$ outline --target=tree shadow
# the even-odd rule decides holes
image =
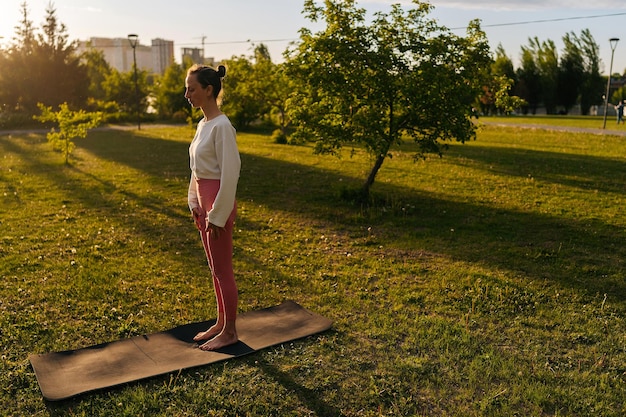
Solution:
[[[320,393],[314,389],[305,387],[296,381],[292,373],[283,371],[276,366],[270,363],[261,357],[254,362],[263,372],[281,385],[289,392],[293,392],[307,408],[308,410],[312,411],[318,416],[339,416],[344,415],[340,409],[330,404],[322,399]]]
[[[478,202],[459,202],[436,197],[431,194],[385,184],[375,185],[376,193],[389,195],[414,209],[395,214],[392,210],[377,216],[355,216],[355,212],[364,210],[339,199],[340,189],[348,184],[360,185],[361,179],[347,177],[328,170],[249,154],[242,152],[242,170],[238,195],[240,201],[263,205],[269,210],[293,212],[323,222],[338,230],[366,225],[389,229],[389,236],[396,236],[405,251],[418,250],[410,242],[428,235],[429,249],[459,261],[477,262],[525,276],[530,280],[550,280],[594,294],[598,292],[626,296],[626,283],[612,278],[626,255],[622,243],[626,235],[624,228],[605,223],[601,219],[577,221],[534,212],[522,212],[483,205]],[[460,165],[465,158],[477,161],[485,168],[504,175],[525,177],[529,171],[565,185],[588,188],[589,184],[606,192],[622,192],[624,186],[614,174],[624,172],[624,167],[614,160],[588,156],[564,155],[548,152],[466,146],[456,150],[462,157],[453,159]],[[167,171],[181,177],[188,177],[187,143],[137,136],[130,132],[121,132],[118,138],[102,146],[96,138],[80,142],[83,147],[101,158],[110,159],[159,178]],[[161,210],[177,224],[182,225],[181,216],[156,202],[135,194],[130,197],[151,210]],[[122,151],[123,143],[133,141],[133,148],[150,149],[151,161],[146,163],[146,155]],[[147,228],[146,233],[160,233],[156,228]],[[517,167],[507,164],[512,160],[517,161]],[[92,197],[87,193],[82,199],[88,200]],[[248,261],[260,268],[260,262]]]
[[[525,178],[529,177],[556,184],[588,190],[596,190],[603,192],[622,193],[626,192],[626,164],[624,160],[594,156],[558,153],[553,152],[511,148],[497,148],[478,146],[466,146],[462,148],[457,147],[453,150],[463,158],[455,158],[454,163],[460,166],[469,166],[467,159],[480,163],[483,169],[500,175]]]

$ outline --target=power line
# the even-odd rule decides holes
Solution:
[[[236,40],[226,41],[206,42],[203,44],[208,45],[218,45],[233,44],[256,43],[264,43],[279,42],[296,41],[299,39],[289,38],[282,39],[276,39],[254,40],[249,39],[245,40]],[[186,46],[197,45],[197,42],[192,44],[177,44],[180,46]]]
[[[626,15],[626,12],[621,12],[619,13],[615,13],[596,15],[579,16],[547,19],[543,19],[528,21],[514,22],[490,24],[486,25],[481,25],[482,28],[493,27],[501,27],[523,25],[531,24],[555,22],[559,21],[578,20],[611,17],[622,16]],[[236,40],[226,41],[208,42],[204,44],[208,45],[221,45],[232,44],[255,43],[265,43],[293,41],[297,41],[299,39],[289,38],[285,38],[281,39],[275,39],[253,40],[249,39],[245,40]],[[459,30],[466,29],[466,27],[458,27],[452,28],[449,30]]]
[[[561,21],[590,19],[621,16],[626,15],[626,12],[621,12],[619,13],[614,13],[598,15],[579,16],[547,19],[542,19],[527,21],[500,23],[484,25],[481,24],[481,28],[515,26],[533,24],[555,22]],[[245,39],[247,40],[233,40],[225,41],[205,42],[206,36],[203,36],[198,39],[202,39],[201,45],[217,45],[240,44],[250,43],[254,44],[259,43],[288,42],[296,41],[299,39],[293,38],[265,39],[257,40]],[[179,43],[175,45],[178,47],[198,46],[197,42],[191,43]],[[467,27],[453,27],[449,30],[465,30]]]
[[[491,27],[500,27],[522,25],[541,23],[555,22],[559,21],[578,20],[599,18],[621,16],[626,15],[626,12],[621,12],[619,13],[615,13],[599,15],[580,16],[559,18],[548,19],[544,19],[528,21],[514,22],[493,24],[485,25],[480,26],[484,28]],[[452,30],[457,30],[466,29],[466,27],[459,27],[455,28],[450,29]]]

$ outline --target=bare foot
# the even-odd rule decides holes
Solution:
[[[212,351],[234,344],[238,342],[238,338],[237,333],[229,333],[222,331],[221,333],[199,347],[201,350],[208,351]]]
[[[193,339],[195,341],[202,341],[209,340],[220,334],[223,328],[223,325],[221,325],[215,324],[207,330],[203,332],[199,332]]]

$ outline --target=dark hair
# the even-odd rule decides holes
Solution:
[[[222,88],[222,79],[226,74],[226,68],[222,65],[218,66],[217,70],[209,66],[198,64],[194,64],[187,72],[187,76],[195,74],[198,82],[200,83],[203,88],[207,88],[210,84],[213,88],[213,95],[217,100]]]

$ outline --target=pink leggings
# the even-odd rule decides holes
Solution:
[[[214,237],[208,232],[200,232],[205,251],[212,274],[218,309],[219,318],[224,318],[225,321],[234,321],[236,317],[238,300],[238,292],[235,280],[232,262],[233,248],[233,227],[236,214],[236,203],[224,227],[225,231],[221,232],[218,239]],[[220,180],[196,179],[196,187],[199,203],[204,212],[208,213],[212,207],[220,186]]]

